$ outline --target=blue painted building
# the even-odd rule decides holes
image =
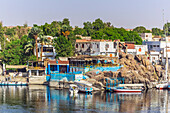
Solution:
[[[81,55],[83,56],[73,57],[69,58],[70,70],[70,72],[74,73],[75,72],[81,72],[85,73],[89,71],[95,70],[106,71],[116,71],[122,67],[123,66],[120,66],[116,63],[115,62],[117,61],[117,57],[113,57],[97,56],[85,56]]]
[[[106,71],[116,71],[122,67],[115,63],[116,59],[117,60],[116,56],[115,58],[111,57],[92,56],[86,57],[88,56],[80,56],[76,57],[72,57],[66,60],[58,60],[48,61],[48,64],[46,70],[46,74],[50,76],[47,76],[47,80],[50,81],[57,81],[64,80],[64,79],[68,81],[73,81],[83,79],[83,74],[84,74],[89,71],[95,70]]]

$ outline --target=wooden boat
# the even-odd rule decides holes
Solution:
[[[78,86],[74,84],[70,84],[69,92],[73,94],[78,93],[79,89],[78,91]]]
[[[82,80],[80,81],[75,81],[75,84],[77,84],[79,92],[88,93],[92,93],[93,89],[91,88],[92,84],[86,81]]]

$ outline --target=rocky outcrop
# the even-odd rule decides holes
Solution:
[[[119,82],[109,78],[124,78],[124,82],[127,83],[143,83],[148,85],[148,87],[150,86],[151,82],[155,82],[159,80],[164,72],[164,71],[160,65],[151,65],[150,61],[148,60],[146,56],[138,55],[132,56],[134,55],[128,54],[129,55],[124,54],[120,54],[120,58],[118,62],[120,64],[124,66],[116,72],[102,72],[97,70],[88,72],[85,74],[90,77],[88,81],[92,83],[92,84],[98,88],[101,88],[102,86],[106,86],[106,82],[108,83],[112,83]],[[91,78],[91,82],[90,80]]]

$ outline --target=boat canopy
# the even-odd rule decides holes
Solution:
[[[76,87],[78,86],[74,84],[70,84],[70,87]]]

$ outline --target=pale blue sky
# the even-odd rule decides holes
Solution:
[[[165,22],[168,20],[170,21],[170,0],[0,0],[0,20],[3,21],[3,24],[9,26],[22,25],[27,22],[28,25],[33,26],[31,25],[36,24],[40,25],[45,23],[45,22],[49,23],[55,20],[60,21],[64,19],[62,18],[69,18],[73,27],[76,26],[82,27],[83,26],[83,22],[87,21],[91,21],[91,22],[98,18],[100,18],[105,22],[111,22],[115,27],[134,28],[137,26],[143,25],[144,26],[148,29],[155,27],[157,27],[162,28],[163,24],[163,11],[162,11],[164,8]]]

